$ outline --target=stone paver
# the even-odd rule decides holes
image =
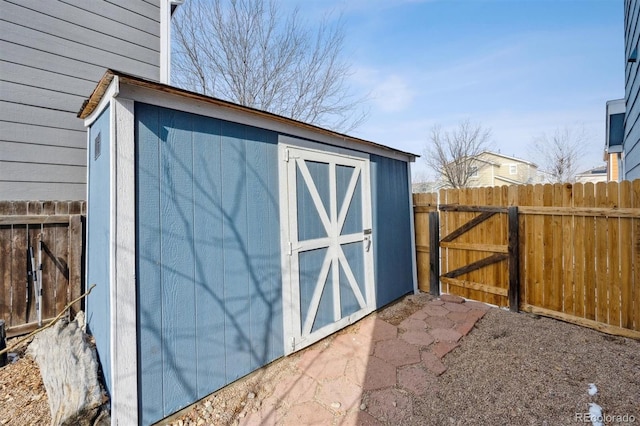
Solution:
[[[367,412],[380,421],[395,425],[400,425],[406,423],[406,419],[412,414],[412,400],[405,392],[398,389],[388,388],[372,392],[366,402],[367,406]]]
[[[361,383],[364,390],[372,390],[392,386],[396,384],[396,367],[385,361],[372,356],[370,356],[367,363],[364,367],[364,371],[360,373],[362,377]]]
[[[397,367],[416,363],[420,361],[419,349],[414,345],[412,345],[400,339],[396,339],[379,342],[377,343],[374,352],[374,356],[386,361]]]
[[[322,384],[316,399],[326,407],[335,413],[343,413],[360,406],[362,394],[362,388],[350,382],[343,376],[338,379]]]
[[[446,302],[452,303],[456,303],[460,304],[465,303],[465,299],[459,296],[450,294],[441,294],[440,299],[441,301]]]
[[[467,321],[463,323],[457,324],[454,328],[454,330],[458,332],[464,336],[468,334],[473,328],[475,324],[475,320],[471,320],[473,321]]]
[[[429,303],[431,304],[426,305],[422,310],[423,311],[429,316],[446,316],[450,311],[444,308],[443,306],[444,304],[439,306],[439,305],[432,304],[432,302]]]
[[[421,355],[424,367],[429,371],[435,375],[438,376],[445,372],[447,368],[442,362],[440,358],[433,353],[429,351],[423,351]]]
[[[426,326],[425,325],[425,321],[417,319],[412,318],[408,318],[404,320],[398,325],[398,329],[405,330],[425,330]]]
[[[442,342],[457,342],[462,336],[462,334],[452,329],[444,328],[435,329],[430,331],[430,333],[437,341]]]
[[[485,311],[485,312],[491,309],[491,306],[481,302],[473,301],[466,301],[465,303],[469,308],[478,310]]]
[[[331,380],[344,375],[348,358],[339,352],[337,351],[325,350],[308,357],[302,357],[298,364],[298,368],[307,375],[319,381]]]
[[[313,400],[318,385],[316,381],[309,377],[304,375],[300,375],[296,376],[290,376],[279,382],[276,386],[272,394],[277,400],[283,401],[290,405],[294,405]]]
[[[419,320],[423,320],[429,316],[427,313],[422,310],[419,310],[417,311],[408,317],[409,318]]]
[[[429,329],[435,329],[442,328],[444,329],[449,328],[453,328],[455,324],[452,320],[447,317],[435,316],[434,317],[430,317],[424,320],[424,324],[425,323]]]
[[[399,336],[408,343],[418,346],[428,346],[436,340],[428,333],[424,331],[407,331]]]
[[[285,415],[282,420],[283,425],[297,426],[302,425],[324,425],[331,424],[335,415],[325,408],[317,402],[313,401],[293,406]]]
[[[275,407],[271,407],[269,408],[262,408],[258,411],[249,413],[246,417],[239,419],[239,425],[244,426],[248,426],[260,424],[261,425],[268,426],[277,425],[277,415]]]
[[[365,411],[356,411],[348,414],[342,418],[337,421],[340,426],[382,426],[382,424],[372,416]]]
[[[446,354],[450,352],[457,347],[458,347],[458,343],[446,342],[438,342],[430,348],[431,352],[435,354],[438,358],[443,358]]]
[[[420,365],[413,365],[399,368],[397,373],[398,377],[398,385],[403,388],[418,395],[421,395],[427,392],[437,392],[437,387],[435,377],[434,375],[429,373]]]
[[[486,311],[485,310],[475,309],[471,309],[468,313],[467,311],[467,316],[476,320],[476,321],[482,318],[486,313]]]
[[[296,363],[298,373],[283,377],[276,385],[272,393],[264,398],[256,409],[242,414],[238,421],[242,425],[262,424],[269,425],[359,425],[406,424],[412,422],[412,396],[438,392],[438,377],[448,370],[442,358],[459,345],[458,341],[473,329],[475,324],[490,309],[486,305],[443,294],[441,300],[432,300],[395,326],[372,315],[362,320],[352,327],[303,351]]]
[[[375,342],[392,339],[396,338],[397,334],[397,328],[394,326],[380,319],[376,318],[370,320],[367,318],[366,323],[360,326],[359,333],[368,333],[371,339],[371,342]]]
[[[366,356],[371,352],[372,341],[370,337],[360,333],[345,333],[336,337],[332,343],[332,348],[341,353],[348,358]]]
[[[462,304],[456,303],[446,302],[441,306],[451,312],[466,312],[470,310],[471,308],[466,305],[466,303]]]
[[[451,312],[446,315],[446,318],[456,323],[462,323],[467,321],[467,320],[472,316],[468,313],[472,311],[468,311],[468,312]],[[478,312],[480,311],[475,311]]]

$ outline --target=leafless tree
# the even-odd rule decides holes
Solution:
[[[550,179],[553,183],[573,182],[578,171],[581,157],[584,153],[588,141],[588,137],[584,129],[580,127],[573,128],[566,127],[562,128],[558,128],[551,134],[545,133],[533,140],[530,150],[535,160],[543,171],[549,173]]]
[[[174,50],[172,57],[172,76],[174,84],[183,88],[309,123],[343,132],[351,131],[363,122],[366,115],[361,107],[365,98],[357,98],[347,87],[350,67],[343,57],[344,40],[345,34],[342,20],[325,18],[312,31],[299,16],[297,8],[285,17],[276,0],[189,0],[177,10],[173,20]]]
[[[479,155],[489,148],[491,130],[484,128],[479,124],[472,123],[468,120],[463,120],[454,129],[445,131],[438,124],[432,128],[430,138],[425,151],[425,160],[429,167],[437,173],[439,178],[445,181],[446,185],[456,188],[463,188],[467,186],[471,177],[475,174],[480,164],[478,160]]]

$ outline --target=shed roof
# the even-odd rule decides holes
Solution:
[[[108,69],[103,76],[89,98],[85,100],[77,116],[82,119],[89,117],[96,109],[105,95],[115,77],[120,85],[129,85],[153,90],[159,92],[179,96],[183,98],[203,102],[224,109],[239,113],[245,114],[249,117],[267,119],[313,133],[338,139],[351,144],[360,145],[364,148],[368,147],[406,157],[413,162],[419,155],[395,149],[388,146],[344,134],[268,112],[222,100],[153,81],[118,71]]]

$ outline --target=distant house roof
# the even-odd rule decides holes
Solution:
[[[407,157],[410,161],[414,161],[419,155],[399,150],[380,144],[340,133],[313,125],[264,111],[196,93],[121,72],[108,69],[88,99],[84,103],[77,116],[82,119],[89,117],[98,106],[114,79],[117,78],[118,84],[122,84],[140,87],[179,96],[217,106],[221,108],[281,123],[311,132],[339,139],[347,143],[370,147]]]
[[[483,152],[478,155],[482,155],[485,154],[489,155],[499,157],[513,161],[518,161],[516,162],[524,163],[530,165],[534,167],[538,167],[535,163],[522,159],[516,157],[508,156],[503,154],[490,151],[483,151]]]
[[[598,166],[594,168],[579,173],[576,175],[606,175],[607,171],[607,166],[606,164],[604,165]]]

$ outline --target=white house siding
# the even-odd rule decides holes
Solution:
[[[640,101],[639,97],[640,87],[640,79],[638,76],[638,68],[640,65],[637,58],[636,62],[627,62],[625,72],[625,94],[626,106],[625,129],[624,146],[623,150],[625,154],[624,161],[625,179],[631,180],[640,178]],[[640,35],[639,19],[640,13],[640,1],[636,0],[625,0],[625,59],[629,58],[634,50],[639,47]]]
[[[82,121],[76,117],[84,99],[88,97],[108,67],[155,80],[160,78],[160,0],[0,0],[0,200],[73,199],[84,199],[86,195],[86,131]]]

